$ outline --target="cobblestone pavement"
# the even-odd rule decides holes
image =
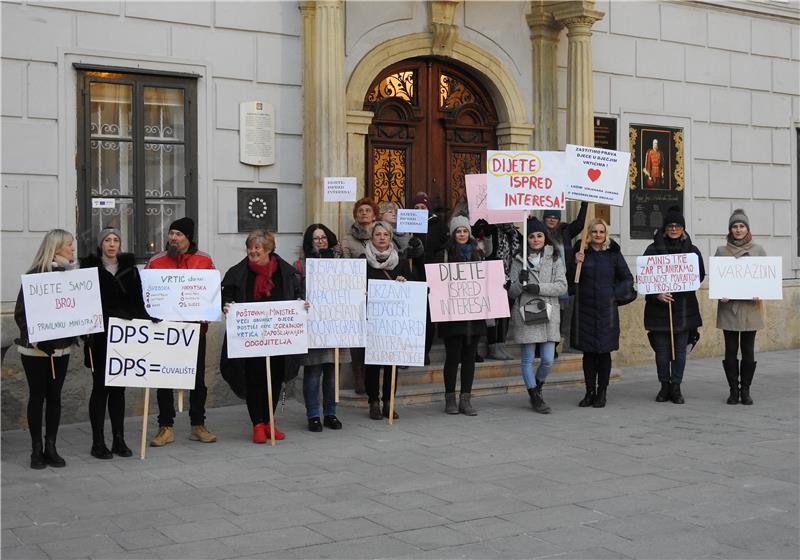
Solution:
[[[278,421],[288,438],[274,447],[251,444],[247,413],[243,406],[210,409],[207,424],[220,438],[216,444],[188,441],[188,416],[178,417],[175,443],[159,449],[148,448],[148,459],[95,460],[89,455],[90,433],[88,422],[61,427],[58,449],[68,462],[67,468],[30,471],[28,433],[16,431],[2,433],[2,558],[22,558],[348,558],[798,558],[798,416],[799,354],[797,350],[760,354],[753,390],[754,406],[726,406],[727,389],[719,358],[689,361],[683,389],[686,405],[653,402],[658,386],[653,366],[622,369],[623,379],[611,386],[606,409],[578,409],[582,386],[545,388],[545,397],[555,412],[548,416],[533,414],[523,393],[476,398],[479,417],[445,416],[442,403],[402,407],[394,427],[367,418],[366,410],[340,408],[343,431],[306,432],[303,405],[290,401]],[[127,419],[128,444],[136,442],[141,419]]]

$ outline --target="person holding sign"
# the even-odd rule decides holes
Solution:
[[[351,225],[350,230],[342,241],[343,258],[357,258],[363,254],[371,235],[372,226],[378,218],[379,209],[376,203],[369,197],[364,197],[354,203],[353,212],[354,221]],[[365,352],[363,348],[350,348],[351,363],[354,379],[354,389],[357,394],[365,394],[365,373],[364,368]]]
[[[401,259],[418,259],[424,255],[424,248],[420,238],[411,233],[400,233],[396,231],[399,206],[393,202],[383,202],[379,205],[380,219],[390,224],[394,230],[393,243],[397,249]]]
[[[579,406],[601,408],[606,405],[606,393],[612,367],[611,352],[619,349],[620,330],[618,304],[630,302],[630,295],[633,291],[633,277],[623,256],[619,245],[608,236],[608,226],[601,218],[589,221],[589,245],[581,252],[580,242],[576,243],[574,255],[575,263],[583,263],[580,283],[576,284],[576,296],[571,333],[573,347],[583,351],[583,369],[586,388],[586,393]],[[569,265],[568,278],[574,278],[577,265]]]
[[[378,221],[373,224],[370,240],[366,244],[361,256],[367,260],[367,278],[375,280],[396,280],[402,282],[412,278],[407,261],[400,258],[397,250],[392,242],[393,228],[387,222]],[[392,365],[367,365],[365,372],[365,386],[369,404],[369,415],[371,419],[376,420],[389,417],[389,403],[391,391]],[[383,406],[381,407],[380,390],[379,386],[381,369],[383,369]],[[400,416],[395,412],[392,419],[396,419]]]
[[[14,315],[15,321],[20,331],[20,337],[15,340],[20,355],[29,389],[29,397],[27,405],[27,420],[32,442],[30,465],[31,469],[43,469],[48,465],[54,467],[65,467],[67,462],[57,453],[56,442],[61,412],[61,393],[67,370],[71,346],[78,341],[73,337],[49,340],[33,343],[29,342],[27,318],[23,292],[21,288],[16,301]],[[45,234],[27,274],[34,274],[69,270],[74,269],[73,234],[60,229],[54,229]],[[46,431],[44,448],[42,442],[42,415],[46,403],[45,422]]]
[[[253,230],[246,239],[246,257],[227,271],[222,281],[222,294],[223,312],[227,315],[229,303],[240,303],[282,301],[303,299],[297,270],[275,253],[275,239],[273,233],[262,230]],[[253,428],[252,443],[265,444],[270,432],[266,362],[263,357],[228,358],[226,333],[222,348],[220,360],[220,372],[239,398],[245,398]],[[287,364],[285,356],[271,356],[271,377],[273,394],[279,394],[283,383]],[[275,440],[285,440],[285,434],[275,427]],[[273,416],[277,405],[277,399],[273,404]]]
[[[750,395],[750,387],[756,368],[754,345],[757,330],[764,327],[762,303],[757,297],[750,300],[733,300],[724,298],[719,300],[717,312],[717,328],[723,330],[725,345],[725,358],[723,365],[730,392],[727,404],[736,404],[740,402],[745,405],[752,405],[753,401]],[[752,243],[752,235],[749,228],[749,219],[743,209],[736,209],[730,217],[726,244],[717,248],[715,256],[740,258],[750,256],[766,256],[764,249],[760,245]],[[741,364],[737,359],[741,347]]]
[[[551,410],[542,397],[542,388],[553,364],[556,344],[560,341],[560,330],[559,297],[567,288],[566,271],[564,260],[547,234],[546,226],[536,218],[530,218],[527,223],[527,241],[528,246],[527,263],[520,254],[516,256],[511,268],[511,284],[507,293],[514,301],[511,317],[512,339],[521,345],[521,362],[522,376],[528,391],[533,411],[547,415]],[[534,358],[538,352],[540,363],[535,375],[533,369]]]
[[[439,332],[445,343],[445,361],[443,371],[445,390],[445,413],[450,414],[462,414],[473,417],[478,413],[471,404],[471,394],[475,368],[475,358],[480,337],[486,333],[486,319],[474,319],[471,320],[443,322],[439,324]],[[483,260],[483,253],[478,247],[478,243],[472,235],[469,220],[466,216],[455,216],[449,221],[450,238],[445,247],[444,262],[478,262]],[[460,363],[461,368],[460,395],[456,404],[456,381]]]
[[[153,256],[146,265],[146,269],[215,269],[211,256],[199,250],[194,242],[195,223],[191,218],[183,217],[170,224],[168,232],[168,241],[166,250]],[[190,439],[207,443],[215,442],[217,437],[205,428],[205,406],[207,395],[207,388],[205,384],[205,364],[207,323],[203,322],[200,326],[200,336],[199,340],[195,388],[190,393],[190,404],[189,413],[191,425]],[[159,431],[149,445],[156,447],[160,447],[175,441],[173,428],[175,413],[173,389],[157,389]]]
[[[685,367],[687,348],[690,338],[703,323],[695,290],[684,292],[668,292],[645,295],[644,324],[650,344],[655,353],[657,372],[661,387],[656,397],[657,402],[671,401],[676,404],[684,404],[681,386]],[[685,219],[678,206],[674,206],[669,208],[663,219],[663,227],[655,232],[653,243],[648,246],[644,252],[645,256],[670,254],[695,253],[698,257],[701,283],[705,276],[702,255],[685,230]]]
[[[121,234],[118,229],[109,227],[102,230],[99,235],[97,253],[81,259],[81,268],[97,268],[103,309],[104,323],[107,328],[109,318],[159,320],[151,318],[145,309],[142,293],[142,285],[134,254],[121,252]],[[93,439],[91,455],[99,459],[111,459],[114,454],[123,457],[132,457],[132,452],[124,441],[125,387],[105,387],[105,367],[107,351],[107,332],[90,334],[84,346],[84,365],[91,369],[93,382],[89,405],[89,413]],[[106,446],[104,436],[105,410],[107,406],[112,428],[112,446],[110,451]]]
[[[300,358],[304,367],[303,380],[303,394],[307,413],[308,429],[312,432],[322,432],[324,426],[337,431],[343,427],[336,414],[335,373],[335,351],[331,348],[311,348],[305,356]],[[305,292],[306,259],[331,258],[341,258],[341,252],[336,235],[322,223],[309,225],[303,236],[303,258],[298,260],[295,267],[300,274],[303,290]],[[320,409],[319,396],[321,379],[322,387],[324,422],[320,418]]]

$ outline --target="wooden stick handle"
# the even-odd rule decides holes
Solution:
[[[88,346],[89,357],[90,365],[90,369],[93,374],[95,370],[94,368],[93,355],[93,354],[91,346]]]
[[[270,438],[272,447],[276,445],[275,434],[275,424],[273,412],[273,394],[271,384],[271,365],[269,356],[266,356],[266,363],[267,388],[268,396],[268,408],[270,431]]]
[[[180,389],[178,391],[178,412],[182,414],[184,407],[184,390]]]
[[[51,369],[52,379],[54,380],[56,379],[55,366],[54,361],[54,357],[51,353],[50,358]]]
[[[140,447],[140,458],[142,461],[145,457],[146,451],[146,446],[149,412],[149,408],[150,388],[146,386],[144,393],[143,404],[142,427],[142,431]]]
[[[668,302],[669,308],[670,335],[671,345],[671,351],[672,361],[675,361],[676,357],[675,350],[675,345],[673,325],[672,302]]]
[[[392,365],[391,376],[391,386],[390,391],[389,406],[388,419],[389,425],[393,425],[394,413],[395,397],[396,377],[396,373],[397,369],[396,365]]]
[[[334,361],[335,368],[334,372],[335,392],[335,402],[339,404],[340,398],[340,349],[335,347],[335,363]]]
[[[581,252],[585,252],[589,231],[589,223],[594,217],[594,203],[589,203],[587,209],[586,217],[584,222],[584,226],[582,232],[580,250]],[[577,263],[574,283],[578,284],[580,281],[580,277],[582,269],[582,263]]]

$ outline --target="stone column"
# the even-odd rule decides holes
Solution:
[[[360,111],[352,110],[347,112],[347,146],[348,150],[347,167],[347,176],[357,177],[358,191],[359,198],[364,196],[366,183],[366,165],[365,156],[366,138],[374,113],[370,111]],[[348,209],[344,214],[351,217]]]
[[[346,113],[344,70],[344,26],[341,0],[316,0],[302,3],[300,7],[303,19],[304,109],[304,186],[306,205],[306,223],[321,222],[336,228],[337,217],[335,204],[324,204],[322,187],[324,176],[346,176],[347,165],[345,113]]]
[[[496,132],[498,144],[498,148],[504,150],[513,150],[520,151],[529,150],[531,146],[531,135],[534,129],[532,124],[502,122],[497,125]]]
[[[534,149],[539,150],[558,150],[557,101],[557,50],[561,26],[547,9],[549,3],[534,0],[531,4],[531,13],[526,17],[531,32],[533,81]]]

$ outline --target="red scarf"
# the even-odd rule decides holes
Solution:
[[[270,296],[274,285],[272,278],[278,267],[277,259],[271,257],[266,265],[260,265],[248,260],[248,266],[250,270],[256,274],[253,293],[253,299],[257,301]]]

